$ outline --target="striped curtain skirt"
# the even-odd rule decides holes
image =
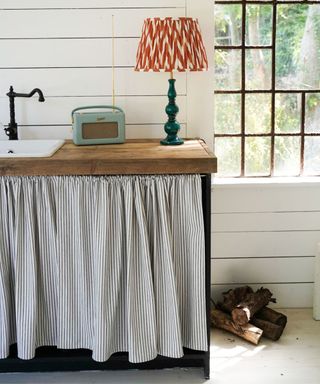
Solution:
[[[203,216],[201,200],[201,180],[199,175],[132,176],[0,177],[0,358],[7,358],[11,344],[17,343],[18,358],[29,359],[34,357],[38,346],[54,346],[65,349],[85,348],[92,350],[92,358],[97,361],[105,361],[115,352],[127,351],[130,362],[144,362],[155,358],[158,354],[175,358],[183,357],[183,347],[199,350],[207,350],[207,330],[205,307],[205,261]]]

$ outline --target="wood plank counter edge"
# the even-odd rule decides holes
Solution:
[[[0,176],[49,176],[80,175],[101,175],[166,174],[215,173],[217,169],[217,159],[201,139],[187,139],[182,146],[162,146],[157,139],[131,139],[122,144],[83,146],[77,146],[68,140],[53,156],[45,158],[0,158]]]

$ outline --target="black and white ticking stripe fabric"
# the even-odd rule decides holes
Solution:
[[[205,300],[204,232],[201,199],[201,181],[199,175],[169,176],[47,177],[0,177],[0,359],[8,356],[10,344],[17,342],[19,358],[33,359],[37,346],[55,345],[59,348],[87,348],[93,351],[92,356],[95,361],[106,361],[115,352],[128,351],[130,362],[141,362],[153,359],[157,354],[177,358],[183,356],[183,347],[207,351]]]

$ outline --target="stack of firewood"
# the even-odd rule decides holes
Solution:
[[[215,327],[226,330],[245,339],[253,344],[257,345],[262,335],[274,341],[279,339],[287,323],[287,316],[272,309],[266,306],[271,302],[276,302],[269,290],[265,288],[261,288],[254,292],[250,286],[243,286],[223,293],[223,301],[217,303],[211,311],[211,324]]]

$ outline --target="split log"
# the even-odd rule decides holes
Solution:
[[[218,302],[216,306],[226,312],[231,313],[234,308],[241,302],[246,299],[247,294],[252,293],[253,293],[253,291],[251,287],[247,286],[244,286],[233,289],[231,289],[226,292],[222,293],[223,298],[223,302]]]
[[[257,345],[262,335],[263,331],[255,326],[248,323],[242,326],[237,325],[233,323],[231,316],[217,309],[211,309],[211,324],[217,328],[223,329],[232,333],[256,345]]]
[[[287,316],[268,307],[264,307],[256,313],[254,317],[267,321],[280,326],[285,327],[287,322]]]
[[[272,293],[268,289],[264,288],[260,288],[260,289],[253,293],[248,293],[243,301],[238,304],[231,312],[232,318],[235,324],[242,325],[247,324],[254,314],[269,303],[270,301],[275,302],[275,299],[272,299]]]
[[[259,318],[253,317],[250,321],[251,323],[257,327],[258,327],[263,330],[263,336],[274,341],[278,340],[282,334],[284,329],[284,326],[278,325],[273,323],[269,321],[263,320]]]

